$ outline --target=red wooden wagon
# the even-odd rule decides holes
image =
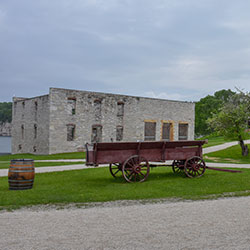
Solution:
[[[110,171],[113,177],[116,177],[118,173],[122,173],[125,180],[129,182],[141,182],[146,180],[149,174],[151,164],[148,162],[164,162],[167,160],[173,160],[172,164],[172,168],[174,172],[184,171],[186,175],[191,178],[199,177],[203,175],[206,169],[206,165],[202,158],[202,145],[207,142],[203,140],[204,141],[174,141],[170,142],[166,141],[140,142],[116,142],[102,143],[86,144],[86,165],[92,165],[97,166],[100,164],[109,164]]]

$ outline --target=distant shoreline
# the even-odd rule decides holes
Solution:
[[[8,152],[4,153],[1,153],[0,151],[0,156],[5,155],[11,155],[11,153],[6,153]]]

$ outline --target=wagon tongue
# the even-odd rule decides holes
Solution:
[[[220,168],[210,167],[206,166],[207,170],[208,169],[219,171],[230,172],[236,173],[240,173],[243,171],[237,170],[224,169]]]

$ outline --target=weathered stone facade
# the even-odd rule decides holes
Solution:
[[[130,141],[159,140],[166,139],[171,140],[186,139],[190,140],[194,138],[194,103],[139,97],[73,90],[55,88],[51,88],[48,95],[28,99],[18,98],[13,98],[12,141],[12,153],[23,153],[46,154],[65,152],[71,152],[83,149],[86,142],[103,141],[103,142],[118,141]]]

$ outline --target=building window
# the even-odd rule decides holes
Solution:
[[[25,102],[23,100],[22,105],[23,111],[22,115],[22,119],[24,119],[24,112],[25,106]]]
[[[145,122],[144,133],[144,140],[147,141],[154,141],[156,138],[156,122]]]
[[[172,123],[164,122],[162,124],[162,140],[171,141],[173,140],[173,125]]]
[[[37,137],[37,126],[38,125],[34,124],[34,139],[38,138]]]
[[[67,127],[67,141],[73,141],[75,137],[75,125],[73,124],[68,124]]]
[[[122,102],[118,102],[117,105],[117,116],[124,116],[124,103]]]
[[[102,125],[93,125],[92,127],[91,142],[94,143],[101,142],[102,140]]]
[[[38,102],[36,100],[34,103],[35,107],[34,105],[35,111],[35,121],[37,121],[37,114],[38,106]]]
[[[188,124],[182,123],[180,123],[179,126],[179,131],[178,136],[179,134],[178,139],[181,140],[187,140],[188,138]]]
[[[123,139],[123,127],[121,126],[117,126],[116,129],[116,141],[122,141]]]
[[[101,122],[101,117],[102,119],[101,114],[101,101],[100,99],[96,99],[94,102],[94,111],[95,119],[97,122]]]
[[[68,105],[70,112],[70,114],[75,115],[76,111],[76,98],[74,97],[69,97],[67,100]]]
[[[21,136],[23,140],[24,138],[24,125],[21,125]]]
[[[38,107],[38,102],[36,100],[34,104],[35,104],[35,111],[37,111]]]

